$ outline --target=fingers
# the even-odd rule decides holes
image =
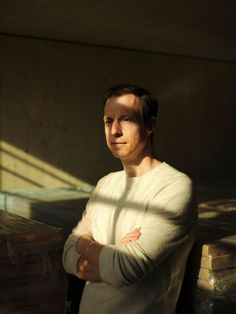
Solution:
[[[126,244],[132,241],[134,241],[138,240],[141,235],[141,228],[137,228],[135,229],[131,232],[128,233],[121,239],[120,244]]]
[[[85,275],[87,270],[88,265],[88,261],[86,260],[81,256],[78,261],[77,264],[77,269],[78,275],[80,279],[85,279]]]
[[[141,228],[136,228],[136,229],[126,235],[128,238],[133,239],[135,240],[139,238],[141,234],[140,229]]]

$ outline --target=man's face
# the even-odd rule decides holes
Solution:
[[[139,104],[139,99],[135,96],[131,94],[126,94],[121,96],[114,96],[108,99],[104,108],[104,120],[106,141],[109,148],[114,156],[120,159],[124,162],[137,162],[144,157],[148,144],[150,144],[149,136],[150,134],[144,125]]]

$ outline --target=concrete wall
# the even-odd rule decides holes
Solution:
[[[101,93],[110,85],[122,82],[133,82],[150,89],[158,98],[160,105],[159,120],[156,137],[155,149],[158,157],[186,172],[196,180],[234,180],[236,174],[235,157],[235,132],[236,98],[235,88],[236,74],[236,64],[208,60],[182,57],[79,45],[48,41],[0,36],[0,114],[1,164],[0,179],[1,189],[22,189],[36,187],[74,186],[86,183],[95,184],[98,178],[110,171],[121,168],[120,163],[112,158],[105,145],[102,121],[102,107],[99,101]]]

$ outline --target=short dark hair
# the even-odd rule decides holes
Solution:
[[[140,102],[140,107],[143,120],[145,126],[147,126],[152,118],[156,118],[157,117],[158,109],[158,102],[157,100],[152,93],[145,89],[139,86],[131,84],[120,84],[111,87],[104,92],[103,97],[103,105],[105,105],[106,101],[110,98],[114,96],[121,96],[127,94],[131,94],[137,96]]]

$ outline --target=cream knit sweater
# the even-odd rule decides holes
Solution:
[[[194,230],[197,214],[196,207],[193,200],[192,182],[186,175],[178,171],[166,163],[162,163],[161,165],[139,177],[127,177],[124,171],[111,173],[100,180],[90,198],[82,219],[74,229],[65,244],[63,259],[65,270],[77,276],[76,265],[77,261],[80,256],[76,251],[76,241],[82,234],[91,232],[95,240],[105,245],[101,252],[99,262],[101,282],[86,282],[81,302],[79,314],[170,314],[174,313],[184,273],[186,261],[194,239]],[[141,226],[141,237],[137,240],[125,245],[118,245],[119,241],[128,233]]]

